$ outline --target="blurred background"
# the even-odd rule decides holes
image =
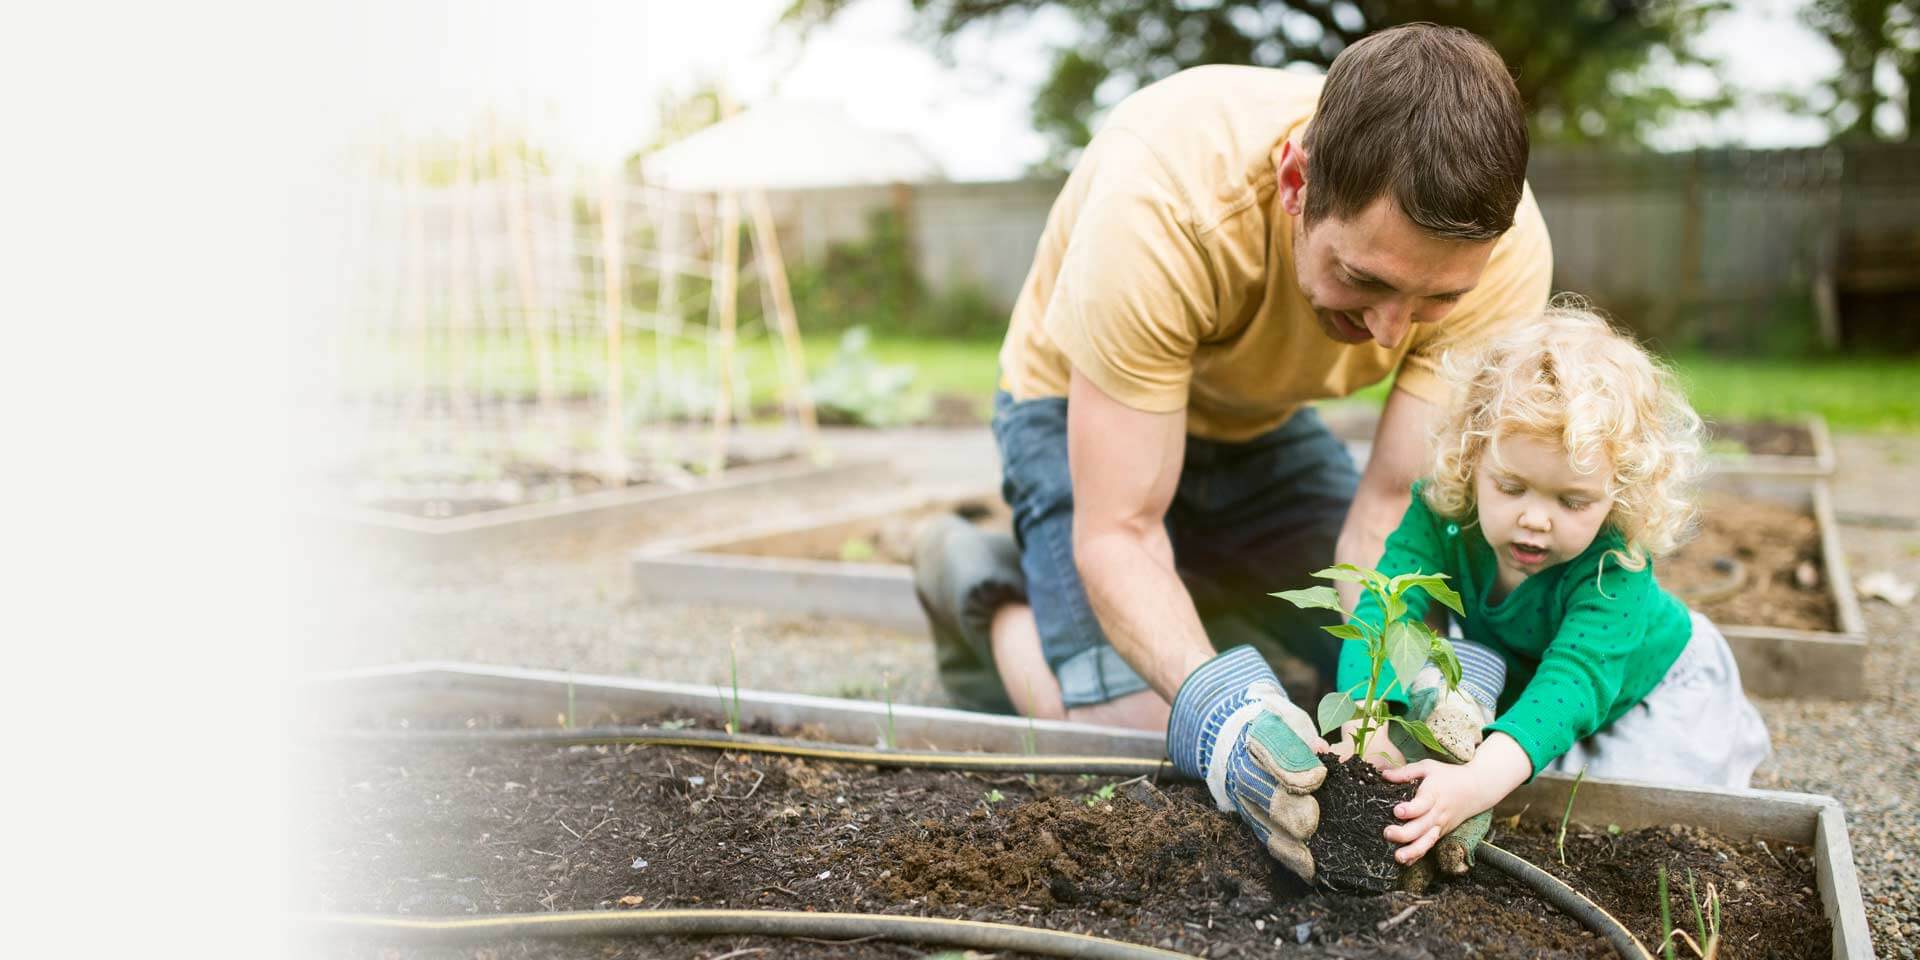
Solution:
[[[742,428],[780,426],[807,447],[816,424],[978,424],[990,401],[999,335],[1062,177],[1112,105],[1137,87],[1199,63],[1238,63],[1319,72],[1346,44],[1378,28],[1420,19],[1463,26],[1489,39],[1507,60],[1533,113],[1532,183],[1555,240],[1556,289],[1580,292],[1676,360],[1709,418],[1789,418],[1816,411],[1839,429],[1904,430],[1920,426],[1920,391],[1884,389],[1920,370],[1920,94],[1920,4],[1890,0],[1524,3],[1309,0],[1163,4],[1137,0],[740,0],[728,3],[410,4],[361,11],[358,96],[331,192],[345,258],[336,322],[311,329],[301,355],[324,357],[299,390],[302,411],[319,420],[304,472],[322,497],[434,517],[624,484],[680,480],[787,454]],[[1350,402],[1378,404],[1380,387]]]

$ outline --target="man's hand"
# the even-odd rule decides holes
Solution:
[[[1167,738],[1168,754],[1179,771],[1206,782],[1220,810],[1239,813],[1273,857],[1302,880],[1312,882],[1315,868],[1306,843],[1319,826],[1319,806],[1312,794],[1323,782],[1327,772],[1315,753],[1328,749],[1305,712],[1289,700],[1271,669],[1251,646],[1239,646],[1200,665],[1183,683],[1173,703]]]
[[[1454,638],[1451,645],[1461,665],[1461,684],[1450,690],[1442,673],[1433,663],[1428,663],[1407,687],[1410,707],[1408,717],[1424,722],[1435,738],[1457,762],[1471,761],[1483,737],[1483,729],[1495,720],[1495,708],[1505,680],[1506,666],[1504,659],[1489,647]]]
[[[1366,741],[1366,754],[1364,759],[1383,769],[1387,769],[1404,765],[1407,761],[1404,755],[1391,741],[1386,723],[1376,721],[1374,728],[1368,735]],[[1333,746],[1331,752],[1343,759],[1355,756],[1355,735],[1362,721],[1357,719],[1348,721],[1340,727],[1340,738]]]
[[[1394,815],[1405,822],[1389,825],[1382,834],[1390,842],[1402,845],[1394,854],[1401,864],[1412,864],[1438,846],[1437,857],[1441,871],[1454,875],[1464,874],[1473,861],[1474,849],[1490,827],[1491,809],[1530,776],[1533,763],[1516,741],[1502,733],[1483,742],[1473,761],[1462,765],[1429,759],[1381,773],[1384,779],[1394,783],[1420,782],[1414,799],[1395,806]]]

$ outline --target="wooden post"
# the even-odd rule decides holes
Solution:
[[[422,167],[418,146],[408,140],[401,148],[402,179],[405,186],[403,193],[406,213],[405,228],[408,249],[405,281],[407,320],[413,338],[415,377],[409,403],[411,416],[421,416],[426,408],[431,369],[429,323],[425,299],[427,286],[426,245],[423,206],[425,202]]]
[[[517,285],[523,316],[522,320],[529,342],[537,378],[539,402],[545,424],[541,446],[551,446],[558,438],[551,435],[559,422],[557,392],[548,319],[538,299],[526,169],[520,153],[526,147],[523,139],[519,144],[509,145],[506,151],[509,161],[506,179],[508,190],[508,212],[515,256]]]
[[[728,434],[732,417],[733,375],[737,302],[739,214],[736,198],[732,192],[723,190],[718,197],[720,227],[717,240],[720,246],[720,269],[712,287],[719,327],[717,344],[718,386],[715,404],[713,448],[708,461],[708,476],[719,476],[725,469]]]
[[[611,488],[623,487],[627,479],[627,463],[625,451],[622,326],[624,321],[625,265],[624,230],[625,195],[620,168],[616,166],[605,175],[602,193],[603,316],[607,349],[603,430],[601,439],[604,481]]]
[[[470,261],[472,234],[468,219],[473,192],[474,170],[474,138],[470,132],[462,138],[457,157],[451,213],[448,283],[449,320],[447,334],[448,379],[452,408],[458,416],[466,416],[470,402],[466,385],[466,341],[472,324],[471,273]]]
[[[764,191],[756,187],[747,193],[752,216],[756,256],[763,277],[770,289],[784,349],[784,371],[790,407],[798,417],[808,451],[816,456],[820,453],[816,412],[811,397],[799,327],[773,217]]]

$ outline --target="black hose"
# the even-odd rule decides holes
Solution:
[[[618,910],[425,919],[364,915],[327,915],[310,919],[307,925],[325,933],[393,936],[443,943],[469,943],[507,937],[713,935],[801,936],[840,940],[874,938],[986,950],[1018,951],[1049,956],[1103,960],[1169,960],[1190,955],[1082,934],[1004,924],[932,917],[752,910]]]
[[[1621,921],[1559,879],[1511,852],[1483,840],[1477,847],[1477,856],[1499,871],[1518,881],[1543,897],[1564,913],[1574,918],[1609,941],[1619,955],[1627,960],[1654,960],[1652,955]]]
[[[1143,758],[1060,755],[1024,755],[956,752],[919,752],[834,745],[776,737],[697,730],[663,730],[656,727],[626,726],[576,730],[564,729],[397,732],[361,732],[340,734],[340,738],[362,742],[394,741],[451,745],[479,743],[542,743],[560,745],[638,745],[699,748],[786,755],[890,767],[998,772],[1142,776],[1177,776],[1169,761]]]
[[[352,741],[375,742],[396,741],[452,745],[499,742],[568,745],[636,744],[755,752],[893,767],[1026,773],[1082,773],[1116,775],[1179,776],[1168,761],[1141,758],[899,751],[835,745],[765,736],[694,730],[665,731],[654,727],[609,727],[590,729],[494,730],[344,733],[338,736]],[[1560,880],[1518,856],[1483,839],[1476,848],[1492,867],[1515,879],[1610,942],[1626,960],[1655,960],[1622,922]],[[394,929],[494,930],[521,921],[534,925],[572,916],[590,927],[595,920],[612,923],[619,918],[672,915],[821,918],[868,919],[911,923],[974,923],[926,918],[849,914],[783,914],[761,911],[647,911],[614,913],[548,914],[430,921],[372,917],[343,918],[337,922],[384,924]],[[1059,953],[1028,946],[955,940],[941,942],[992,949],[1019,949],[1062,956],[1176,956],[1163,951],[1095,938],[1082,938],[1152,952],[1128,954]],[[1005,928],[1062,937],[1080,936],[1018,927]],[[644,925],[636,923],[613,932],[635,932]],[[728,928],[714,933],[770,932]],[[698,929],[659,932],[706,932]]]

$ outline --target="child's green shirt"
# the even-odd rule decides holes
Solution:
[[[1435,514],[1421,495],[1422,482],[1414,483],[1411,503],[1396,531],[1388,538],[1378,570],[1389,576],[1413,572],[1446,573],[1464,602],[1464,638],[1501,654],[1509,669],[1494,723],[1485,729],[1505,732],[1525,749],[1537,774],[1579,740],[1612,722],[1645,697],[1663,678],[1691,637],[1691,617],[1685,605],[1658,585],[1651,562],[1639,571],[1625,569],[1609,552],[1625,545],[1618,531],[1606,526],[1581,555],[1528,577],[1496,605],[1488,602],[1497,575],[1494,551],[1477,528]],[[1371,664],[1361,641],[1343,643],[1338,668],[1338,687],[1362,698]],[[1378,626],[1383,612],[1370,593],[1363,593],[1354,617]],[[1410,618],[1423,617],[1433,601],[1417,587],[1406,595]],[[1405,705],[1406,695],[1393,681],[1391,665],[1382,665],[1388,700]]]

